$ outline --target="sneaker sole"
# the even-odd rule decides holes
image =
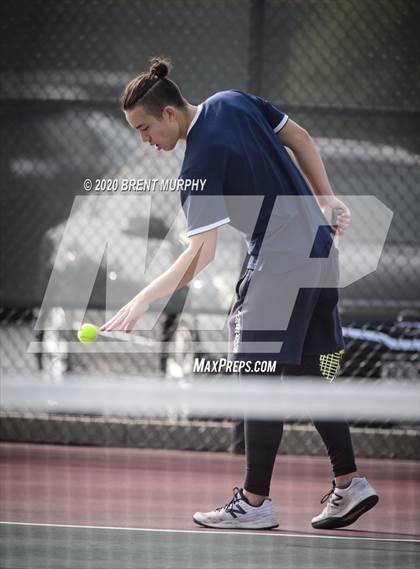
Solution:
[[[316,529],[335,529],[345,527],[353,523],[362,515],[367,512],[375,506],[380,498],[376,495],[372,495],[367,498],[358,504],[344,516],[340,518],[328,518],[312,523],[312,527]]]
[[[202,527],[210,528],[214,529],[233,530],[267,530],[274,529],[278,527],[279,527],[279,523],[262,527],[256,527],[234,526],[223,526],[222,524],[218,525],[211,525],[203,523],[198,521],[193,518],[194,523]]]

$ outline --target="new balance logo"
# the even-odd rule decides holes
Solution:
[[[241,507],[237,505],[236,508],[231,507],[227,512],[231,514],[233,518],[237,518],[237,515],[235,514],[244,514],[246,513],[244,509]]]
[[[341,500],[343,500],[343,496],[341,496],[337,494],[333,494],[334,498],[331,499],[331,503],[335,506],[338,507]]]

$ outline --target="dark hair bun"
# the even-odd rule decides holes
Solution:
[[[171,60],[159,57],[155,57],[150,60],[150,66],[149,71],[150,77],[156,76],[157,78],[161,79],[165,78],[168,74],[172,66],[170,61]]]

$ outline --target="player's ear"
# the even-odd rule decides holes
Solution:
[[[165,118],[165,115],[169,120],[170,122],[174,122],[172,121],[176,120],[176,111],[174,107],[169,105],[168,105],[164,107],[162,114]]]

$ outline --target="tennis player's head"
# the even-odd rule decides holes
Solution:
[[[172,150],[180,138],[185,138],[186,132],[186,127],[189,123],[191,106],[183,97],[177,85],[171,80],[167,76],[171,68],[170,60],[156,57],[150,60],[150,70],[141,74],[128,83],[121,96],[121,107],[130,126],[138,131],[143,142],[151,144],[160,150]]]

